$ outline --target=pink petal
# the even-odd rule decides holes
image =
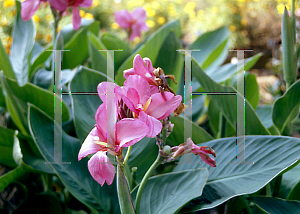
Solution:
[[[175,95],[169,92],[164,92],[162,93],[158,93],[151,95],[152,100],[149,106],[145,112],[149,115],[150,115],[158,119],[159,120],[164,118],[171,114],[179,105],[181,102],[182,98],[180,95],[174,96]]]
[[[102,101],[105,102],[106,102],[106,98],[109,93],[110,95],[110,91],[114,91],[114,98],[117,102],[118,100],[119,102],[120,96],[117,92],[117,89],[120,88],[119,86],[111,82],[101,82],[97,87],[98,94]]]
[[[125,28],[129,28],[131,25],[132,18],[130,13],[126,10],[122,10],[117,12],[113,15],[115,15],[115,19],[116,23],[118,23],[120,27]]]
[[[147,17],[145,9],[142,7],[137,7],[132,13],[132,18],[136,21],[141,21],[145,22]]]
[[[102,130],[103,134],[104,132],[106,137],[107,124],[106,126],[107,122],[107,115],[106,106],[104,102],[103,104],[101,104],[98,108],[96,112],[95,117],[96,122],[99,127],[100,130]]]
[[[114,166],[109,159],[106,154],[106,152],[99,151],[96,154],[92,156],[88,162],[88,168],[91,175],[102,187],[106,180],[107,185],[111,185],[113,181],[115,174],[115,168]]]
[[[124,70],[123,73],[125,79],[127,79],[129,75],[134,75],[135,74],[135,70],[132,68],[126,70]]]
[[[136,108],[137,103],[138,105],[139,97],[138,92],[133,88],[122,87],[122,88],[117,89],[118,93],[122,98],[127,107],[133,112],[135,112],[137,115],[139,111]],[[127,92],[130,88],[130,94],[133,94],[129,97],[133,98],[133,100],[127,97]]]
[[[139,114],[139,119],[145,123],[148,126],[149,130],[146,136],[150,138],[154,137],[161,132],[162,127],[162,123],[160,121],[153,117],[146,114],[145,112],[141,111]]]
[[[202,160],[207,164],[213,167],[216,167],[216,163],[215,160],[205,153],[201,151],[201,152],[198,153]]]
[[[76,5],[76,6],[81,7],[88,7],[92,6],[92,4],[93,0],[84,0],[82,3],[82,0],[77,0],[78,2]]]
[[[144,57],[146,58],[143,58],[143,60],[145,63],[148,69],[149,73],[153,76],[154,76],[153,71],[154,69],[151,61],[148,57]]]
[[[77,7],[73,6],[72,8],[72,12],[73,16],[72,21],[74,30],[78,30],[80,28],[81,24],[81,19],[80,15],[79,10]]]
[[[27,0],[21,3],[21,16],[23,20],[24,21],[28,21],[34,14],[38,9],[39,7],[40,1],[38,0]]]
[[[120,147],[127,147],[133,145],[144,137],[145,137],[148,131],[148,128],[146,124],[140,120],[131,118],[126,118],[119,121],[116,126],[116,137]]]
[[[149,98],[151,94],[150,93],[150,88],[149,84],[145,79],[138,75],[130,75],[124,83],[124,86],[129,88],[133,88],[138,92],[139,98],[141,104],[145,104]]]
[[[141,31],[139,27],[140,26],[134,25],[133,25],[131,29],[132,29],[132,32],[131,32],[129,40],[132,41],[133,41],[135,37],[140,37],[141,35]]]
[[[151,95],[156,93],[160,93],[159,92],[158,86],[154,85],[150,85],[150,93]]]
[[[92,129],[92,130],[87,137],[83,143],[79,152],[78,156],[78,160],[80,160],[84,157],[85,157],[90,154],[93,154],[101,150],[105,149],[105,148],[95,143],[93,138],[99,136],[99,132],[96,127]],[[101,139],[100,140],[101,142]]]
[[[69,4],[69,1],[63,0],[48,0],[48,2],[49,2],[51,6],[60,11],[65,11],[67,8]]]
[[[136,74],[141,76],[146,79],[149,83],[153,83],[154,76],[153,71],[154,70],[148,67],[145,66],[148,65],[149,62],[148,61],[144,61],[139,54],[137,54],[134,59],[133,62],[133,67],[135,71]],[[146,65],[145,64],[145,63],[148,63]]]

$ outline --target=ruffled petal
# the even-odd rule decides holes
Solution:
[[[126,118],[119,121],[116,126],[116,133],[117,143],[118,143],[120,147],[127,147],[133,145],[144,137],[145,137],[148,131],[148,127],[145,123],[138,119],[128,118]]]
[[[84,0],[82,3],[82,0],[77,1],[80,2],[76,4],[76,6],[81,7],[88,7],[92,6],[92,4],[93,0]]]
[[[69,1],[63,0],[48,0],[48,2],[49,2],[51,6],[60,11],[64,11],[67,10],[67,9],[69,5]]]
[[[139,102],[139,95],[137,91],[133,88],[123,87],[117,90],[121,97],[122,97],[123,101],[126,105],[131,111],[136,113],[137,115],[139,111],[136,108],[136,106]],[[130,96],[129,97],[127,96],[128,90],[131,92],[129,92]],[[133,98],[133,100],[129,99],[132,98]]]
[[[79,10],[77,7],[73,6],[72,9],[72,21],[74,30],[78,30],[80,28],[81,24],[81,18]]]
[[[146,110],[145,112],[149,115],[150,115],[158,119],[159,120],[164,118],[171,114],[179,105],[181,102],[182,98],[180,95],[174,96],[175,95],[169,92],[164,92],[162,93],[158,93],[151,95],[152,100],[149,106]]]
[[[135,74],[135,70],[132,68],[129,69],[125,70],[124,69],[123,74],[125,79],[129,78],[128,77],[128,76],[133,75]]]
[[[139,114],[139,119],[145,123],[148,127],[148,131],[146,135],[146,136],[150,138],[154,137],[161,132],[162,128],[162,123],[160,121],[153,117],[146,114],[145,112],[141,111]]]
[[[116,23],[118,23],[120,27],[125,28],[129,28],[131,25],[132,18],[130,13],[126,10],[120,10],[122,11],[115,12],[115,19]]]
[[[100,151],[93,155],[88,162],[88,168],[91,175],[97,182],[103,186],[105,182],[105,180],[108,185],[111,185],[113,181],[115,174],[115,168],[107,156],[105,152]]]
[[[139,100],[141,104],[145,104],[149,98],[151,94],[150,93],[150,88],[149,84],[145,79],[138,75],[132,75],[127,78],[128,79],[124,82],[124,86],[129,88],[133,88],[137,91],[139,96]],[[128,93],[127,94],[128,96]]]
[[[147,18],[146,12],[144,8],[142,7],[137,7],[132,13],[132,19],[136,21],[138,21],[145,22]]]
[[[93,154],[103,149],[104,149],[104,147],[99,145],[94,142],[95,136],[96,138],[100,136],[102,137],[100,133],[99,132],[96,127],[92,129],[92,130],[87,137],[82,145],[78,155],[78,160],[80,160],[90,154]],[[99,138],[100,142],[101,141],[104,140]]]
[[[21,3],[21,16],[23,20],[24,21],[28,21],[34,14],[38,9],[39,7],[40,1],[38,0],[27,0]]]
[[[117,89],[120,88],[119,86],[111,82],[101,82],[97,87],[98,94],[99,96],[103,102],[106,102],[106,97],[109,95],[111,98],[109,90],[113,91],[114,93],[114,99],[117,103],[118,100],[119,102],[120,96],[117,92]]]

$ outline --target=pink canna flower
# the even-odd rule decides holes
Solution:
[[[172,152],[170,161],[174,160],[176,158],[188,153],[192,153],[196,155],[199,155],[204,162],[209,165],[213,167],[216,167],[216,163],[214,159],[209,156],[208,154],[212,154],[215,158],[216,156],[216,155],[213,149],[207,146],[200,146],[200,147],[194,144],[190,137],[188,138],[186,143],[181,144],[178,146],[172,147]]]
[[[45,2],[48,0],[26,0],[21,3],[21,16],[24,21],[27,21],[31,19],[31,18],[38,9],[40,4],[43,2]]]
[[[126,79],[131,75],[139,75],[145,79],[150,85],[154,85],[157,89],[157,85],[155,81],[155,76],[153,72],[154,70],[152,63],[150,59],[146,57],[142,59],[139,53],[134,57],[133,64],[133,68],[128,69],[123,72],[124,76],[125,80]]]
[[[150,86],[145,79],[138,75],[130,75],[124,83],[124,87],[117,90],[117,91],[121,96],[124,102],[132,112],[134,117],[137,118],[146,123],[149,128],[149,130],[146,136],[151,138],[156,136],[160,132],[162,128],[162,124],[159,120],[163,119],[167,117],[178,107],[181,102],[182,97],[178,95],[176,96],[170,92],[156,93],[152,93]]]
[[[140,37],[141,35],[141,31],[147,31],[148,29],[148,27],[145,22],[147,17],[146,16],[146,11],[141,7],[137,7],[131,14],[130,12],[126,10],[122,10],[115,13],[115,20],[119,25],[119,26],[123,28],[127,28],[129,32],[130,36],[129,40],[131,41],[134,40],[135,37]]]
[[[78,161],[90,154],[94,154],[88,162],[88,168],[91,175],[97,182],[103,186],[105,182],[109,185],[111,185],[113,181],[115,174],[115,167],[106,155],[107,151],[116,156],[120,156],[122,153],[122,148],[130,146],[134,144],[140,140],[145,136],[148,131],[147,125],[143,122],[137,119],[133,118],[126,118],[121,120],[116,123],[113,129],[108,131],[107,120],[107,116],[106,107],[107,109],[106,103],[102,103],[99,107],[95,116],[96,122],[95,126],[89,134],[82,145],[78,155]],[[115,133],[115,136],[107,136],[108,133]],[[108,142],[112,140],[115,142]]]
[[[73,17],[72,19],[73,27],[76,31],[77,30],[80,28],[81,24],[81,19],[78,7],[90,7],[92,4],[92,0],[48,0],[52,7],[62,12],[67,10],[68,6],[72,8],[72,13]]]

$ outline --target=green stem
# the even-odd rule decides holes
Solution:
[[[266,196],[271,197],[272,196],[272,192],[270,183],[269,182],[266,186]]]
[[[127,152],[123,163],[124,165],[125,166],[129,158],[129,157],[131,150],[132,146],[129,146]]]
[[[142,193],[145,186],[148,180],[153,173],[156,168],[158,167],[161,162],[163,157],[162,157],[159,153],[156,159],[146,173],[141,182],[136,196],[135,206],[136,212],[137,213],[139,214],[140,204]]]
[[[52,41],[53,49],[57,48],[55,47],[54,47],[57,34],[58,21],[56,17],[56,14],[53,13],[54,20],[53,25],[52,37]]]
[[[219,123],[219,127],[218,138],[222,138],[226,137],[227,122],[226,119],[222,113],[220,111]]]

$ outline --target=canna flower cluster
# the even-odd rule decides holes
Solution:
[[[148,74],[153,75],[154,69],[150,60],[141,58],[138,54],[134,59],[134,67],[127,76],[128,70],[123,73],[126,79],[122,87],[110,82],[103,82],[99,84],[97,88],[99,96],[103,103],[99,107],[95,116],[96,124],[83,143],[78,156],[78,161],[90,154],[94,154],[88,162],[88,169],[93,178],[102,186],[105,182],[109,185],[112,184],[115,174],[115,170],[114,166],[107,156],[107,153],[112,154],[122,161],[122,154],[123,148],[133,145],[144,137],[154,137],[160,133],[162,129],[162,124],[160,120],[168,117],[172,112],[176,110],[181,103],[182,97],[168,91],[160,91],[158,83],[150,85],[148,81]],[[107,96],[112,90],[114,93],[114,97]],[[108,104],[113,102],[113,106]],[[112,112],[111,107],[114,107]]]

